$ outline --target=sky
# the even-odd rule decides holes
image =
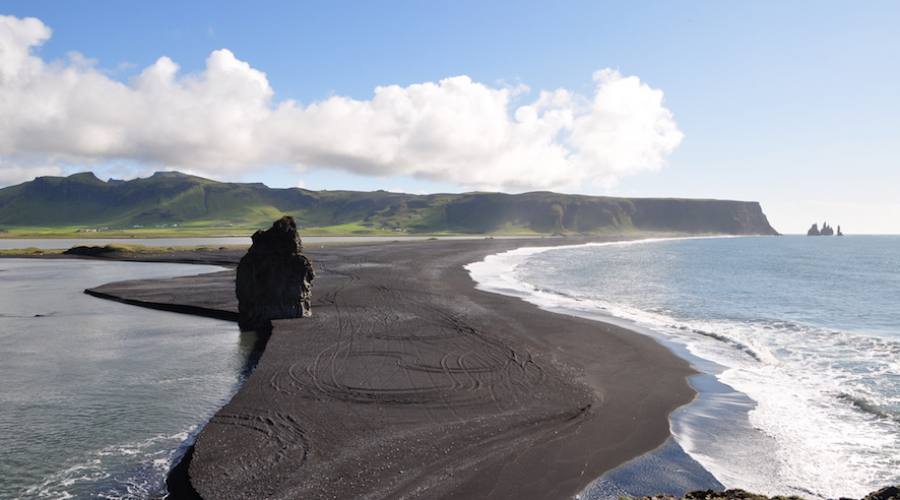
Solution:
[[[434,192],[549,190],[600,195],[758,200],[775,228],[784,233],[804,232],[814,222],[840,224],[847,233],[900,233],[900,29],[900,2],[757,1],[631,2],[233,2],[1,1],[0,6],[0,185],[12,185],[40,175],[63,175],[92,169],[99,177],[132,178],[171,168],[221,180],[263,182],[273,187]]]

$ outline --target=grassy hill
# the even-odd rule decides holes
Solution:
[[[224,183],[176,172],[159,172],[146,179],[101,181],[92,173],[81,173],[66,177],[40,177],[22,184],[0,189],[0,230],[4,236],[43,235],[121,235],[159,236],[168,235],[246,235],[250,229],[264,227],[283,214],[293,215],[307,235],[448,234],[585,234],[618,233],[638,231],[743,234],[775,234],[758,203],[738,201],[601,197],[538,192],[521,194],[481,193],[415,195],[389,192],[313,191],[298,188],[274,189],[259,183]]]

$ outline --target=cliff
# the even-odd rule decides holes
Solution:
[[[229,228],[259,228],[283,214],[292,215],[306,234],[316,234],[315,228],[323,228],[323,234],[419,233],[423,234],[445,232],[477,234],[488,233],[572,233],[587,234],[604,232],[651,231],[740,234],[776,234],[757,202],[653,198],[623,198],[536,192],[520,194],[484,193],[417,195],[391,192],[313,191],[298,188],[276,189],[257,183],[224,183],[176,172],[161,172],[144,179],[102,181],[91,173],[81,173],[66,177],[43,177],[15,186],[0,189],[0,224],[4,227],[78,227],[84,230],[133,229],[156,227]]]

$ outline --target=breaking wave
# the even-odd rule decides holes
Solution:
[[[646,240],[551,248],[523,248],[491,256],[466,266],[480,289],[522,298],[547,310],[621,324],[660,339],[700,369],[734,391],[734,395],[715,394],[721,405],[690,405],[675,414],[671,430],[681,446],[727,487],[739,487],[770,494],[793,494],[831,498],[841,496],[858,497],[887,484],[900,482],[900,337],[860,323],[853,328],[841,328],[784,317],[772,318],[758,313],[767,309],[768,292],[745,279],[739,286],[728,287],[726,281],[747,278],[731,266],[717,262],[719,255],[753,251],[755,245],[784,245],[775,239],[743,238],[738,241],[718,240],[702,241]],[[678,271],[680,252],[688,246],[694,254],[704,255],[702,266],[686,274],[700,275],[693,282]],[[703,290],[689,297],[679,295],[688,286]],[[820,293],[815,289],[794,289],[794,293]],[[796,316],[806,319],[810,315],[800,310]],[[693,309],[678,307],[687,302]],[[748,397],[747,404],[734,402]],[[728,252],[717,250],[727,244]]]

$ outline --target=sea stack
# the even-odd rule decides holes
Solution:
[[[818,224],[814,223],[807,232],[807,236],[831,236],[835,235],[835,230],[827,222],[823,222],[821,229],[819,229]],[[839,225],[837,228],[837,236],[843,236]]]
[[[239,324],[242,330],[253,330],[268,329],[271,320],[303,317],[311,315],[310,305],[311,285],[314,278],[314,271],[310,261],[302,252],[302,243],[293,217],[285,216],[273,223],[272,227],[265,231],[256,231],[252,237],[252,244],[246,255],[241,258],[237,271],[236,292],[239,303]]]

